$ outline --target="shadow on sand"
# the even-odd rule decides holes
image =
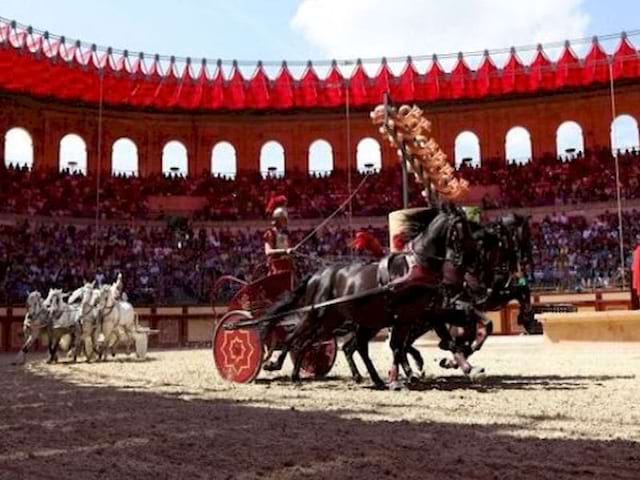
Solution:
[[[607,382],[605,381],[636,378],[632,376],[604,376],[600,375],[570,376],[549,375],[533,376],[489,376],[479,381],[473,382],[460,374],[459,376],[450,376],[421,381],[408,385],[409,389],[418,391],[439,390],[445,391],[466,390],[472,390],[483,393],[506,390],[572,390],[587,389],[589,384]]]
[[[200,400],[174,394],[134,391],[109,387],[79,386],[36,375],[23,368],[2,365],[0,371],[0,479],[79,478],[191,479],[260,478],[349,478],[360,479],[396,478],[407,479],[578,478],[637,479],[640,471],[640,447],[632,441],[610,441],[521,438],[517,434],[518,425],[463,425],[454,423],[366,421],[346,417],[345,412],[305,411],[281,408],[277,405],[251,406],[232,400]],[[535,382],[546,386],[568,388],[592,377],[492,377],[484,388],[523,388],[521,384]],[[425,384],[442,389],[473,388],[459,379]]]

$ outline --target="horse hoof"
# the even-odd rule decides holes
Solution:
[[[268,371],[275,371],[280,370],[281,367],[274,362],[270,362],[272,361],[265,363],[263,367],[263,370]]]
[[[444,369],[457,369],[458,365],[453,363],[451,360],[452,359],[442,358],[439,363],[439,366]]]
[[[484,368],[478,367],[473,367],[469,373],[468,375],[469,379],[473,382],[477,382],[481,381],[486,378],[486,373]]]
[[[436,377],[435,376],[433,373],[428,373],[423,370],[421,370],[419,374],[419,377],[420,381],[427,381],[432,380]]]
[[[392,391],[399,391],[403,389],[403,386],[401,382],[396,380],[396,381],[391,382],[388,386],[388,389]]]
[[[358,384],[362,383],[363,379],[363,377],[359,375],[353,377],[354,382]]]

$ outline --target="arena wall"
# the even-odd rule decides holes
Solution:
[[[136,308],[142,325],[158,330],[158,334],[150,337],[150,348],[177,348],[210,346],[215,319],[226,311],[225,306],[188,306],[178,307],[144,306]],[[533,299],[534,304],[545,303],[570,303],[576,305],[581,312],[601,312],[615,310],[630,310],[631,304],[629,291],[608,291],[573,294],[534,294]],[[25,307],[13,306],[0,307],[0,352],[17,351],[20,347],[22,341],[21,332],[23,319],[26,312]],[[518,303],[512,302],[503,310],[489,313],[489,317],[493,320],[495,335],[520,335],[523,330],[517,323]],[[37,348],[42,348],[42,340]]]
[[[187,147],[189,172],[197,174],[210,170],[212,147],[220,141],[228,141],[235,146],[239,169],[258,171],[260,167],[260,148],[267,141],[276,140],[284,147],[287,171],[308,171],[308,149],[313,140],[324,139],[332,145],[335,168],[343,169],[355,158],[358,142],[365,137],[379,137],[368,116],[369,109],[355,109],[351,115],[350,142],[347,141],[346,117],[344,111],[295,111],[288,113],[274,113],[228,112],[217,114],[187,112],[165,113],[127,109],[105,108],[103,113],[101,169],[111,172],[111,148],[116,139],[127,137],[134,141],[138,147],[139,171],[142,176],[162,172],[162,148],[169,140],[179,140]],[[504,157],[505,136],[513,126],[522,126],[530,132],[534,156],[556,151],[556,130],[564,121],[576,121],[582,128],[586,148],[610,145],[611,101],[609,89],[605,86],[537,95],[524,95],[472,101],[440,102],[422,105],[433,125],[433,135],[452,159],[455,139],[460,132],[470,130],[479,137],[482,158]],[[88,172],[95,172],[98,167],[98,109],[90,106],[39,100],[20,95],[0,94],[0,139],[13,127],[23,127],[32,135],[35,168],[58,168],[59,143],[64,134],[75,133],[83,137],[87,145]],[[628,114],[640,120],[640,84],[633,80],[616,83],[617,114]],[[396,164],[396,153],[385,143],[382,147],[382,166]],[[0,158],[4,158],[3,142],[0,142]]]

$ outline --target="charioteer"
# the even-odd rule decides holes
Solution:
[[[293,268],[292,249],[290,244],[289,235],[287,227],[288,223],[288,212],[286,207],[287,199],[283,196],[274,196],[269,202],[267,206],[267,213],[272,217],[272,225],[264,232],[264,246],[267,263],[268,274],[271,275],[289,272],[293,278]]]

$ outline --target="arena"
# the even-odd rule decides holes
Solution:
[[[398,0],[393,9],[380,0],[247,1],[247,6],[153,2],[108,3],[89,15],[81,0],[63,0],[54,13],[43,0],[29,0],[0,11],[0,479],[222,478],[635,479],[640,477],[640,130],[640,31],[629,23],[640,7],[624,0],[616,8],[570,0],[526,5],[466,0],[462,9],[430,0]],[[5,18],[5,14],[69,31],[71,38]],[[204,54],[203,58],[143,53],[152,47]],[[102,46],[77,39],[86,34],[133,49]]]
[[[540,337],[496,337],[476,358],[491,373],[483,383],[472,384],[461,375],[441,373],[432,360],[427,370],[438,377],[420,384],[415,391],[379,392],[352,383],[342,357],[329,377],[293,388],[288,380],[267,373],[256,384],[238,385],[221,381],[212,370],[210,349],[154,352],[143,362],[123,358],[108,363],[47,366],[38,359],[23,369],[7,368],[8,356],[2,358],[3,447],[0,451],[0,478],[58,478],[71,470],[87,478],[168,478],[176,475],[193,478],[538,478],[605,478],[636,479],[640,464],[637,443],[640,437],[640,412],[638,408],[640,356],[636,347],[607,344],[561,347],[545,345]],[[375,344],[375,358],[381,366],[388,355],[386,344]],[[434,359],[438,348],[430,341],[419,346]]]

